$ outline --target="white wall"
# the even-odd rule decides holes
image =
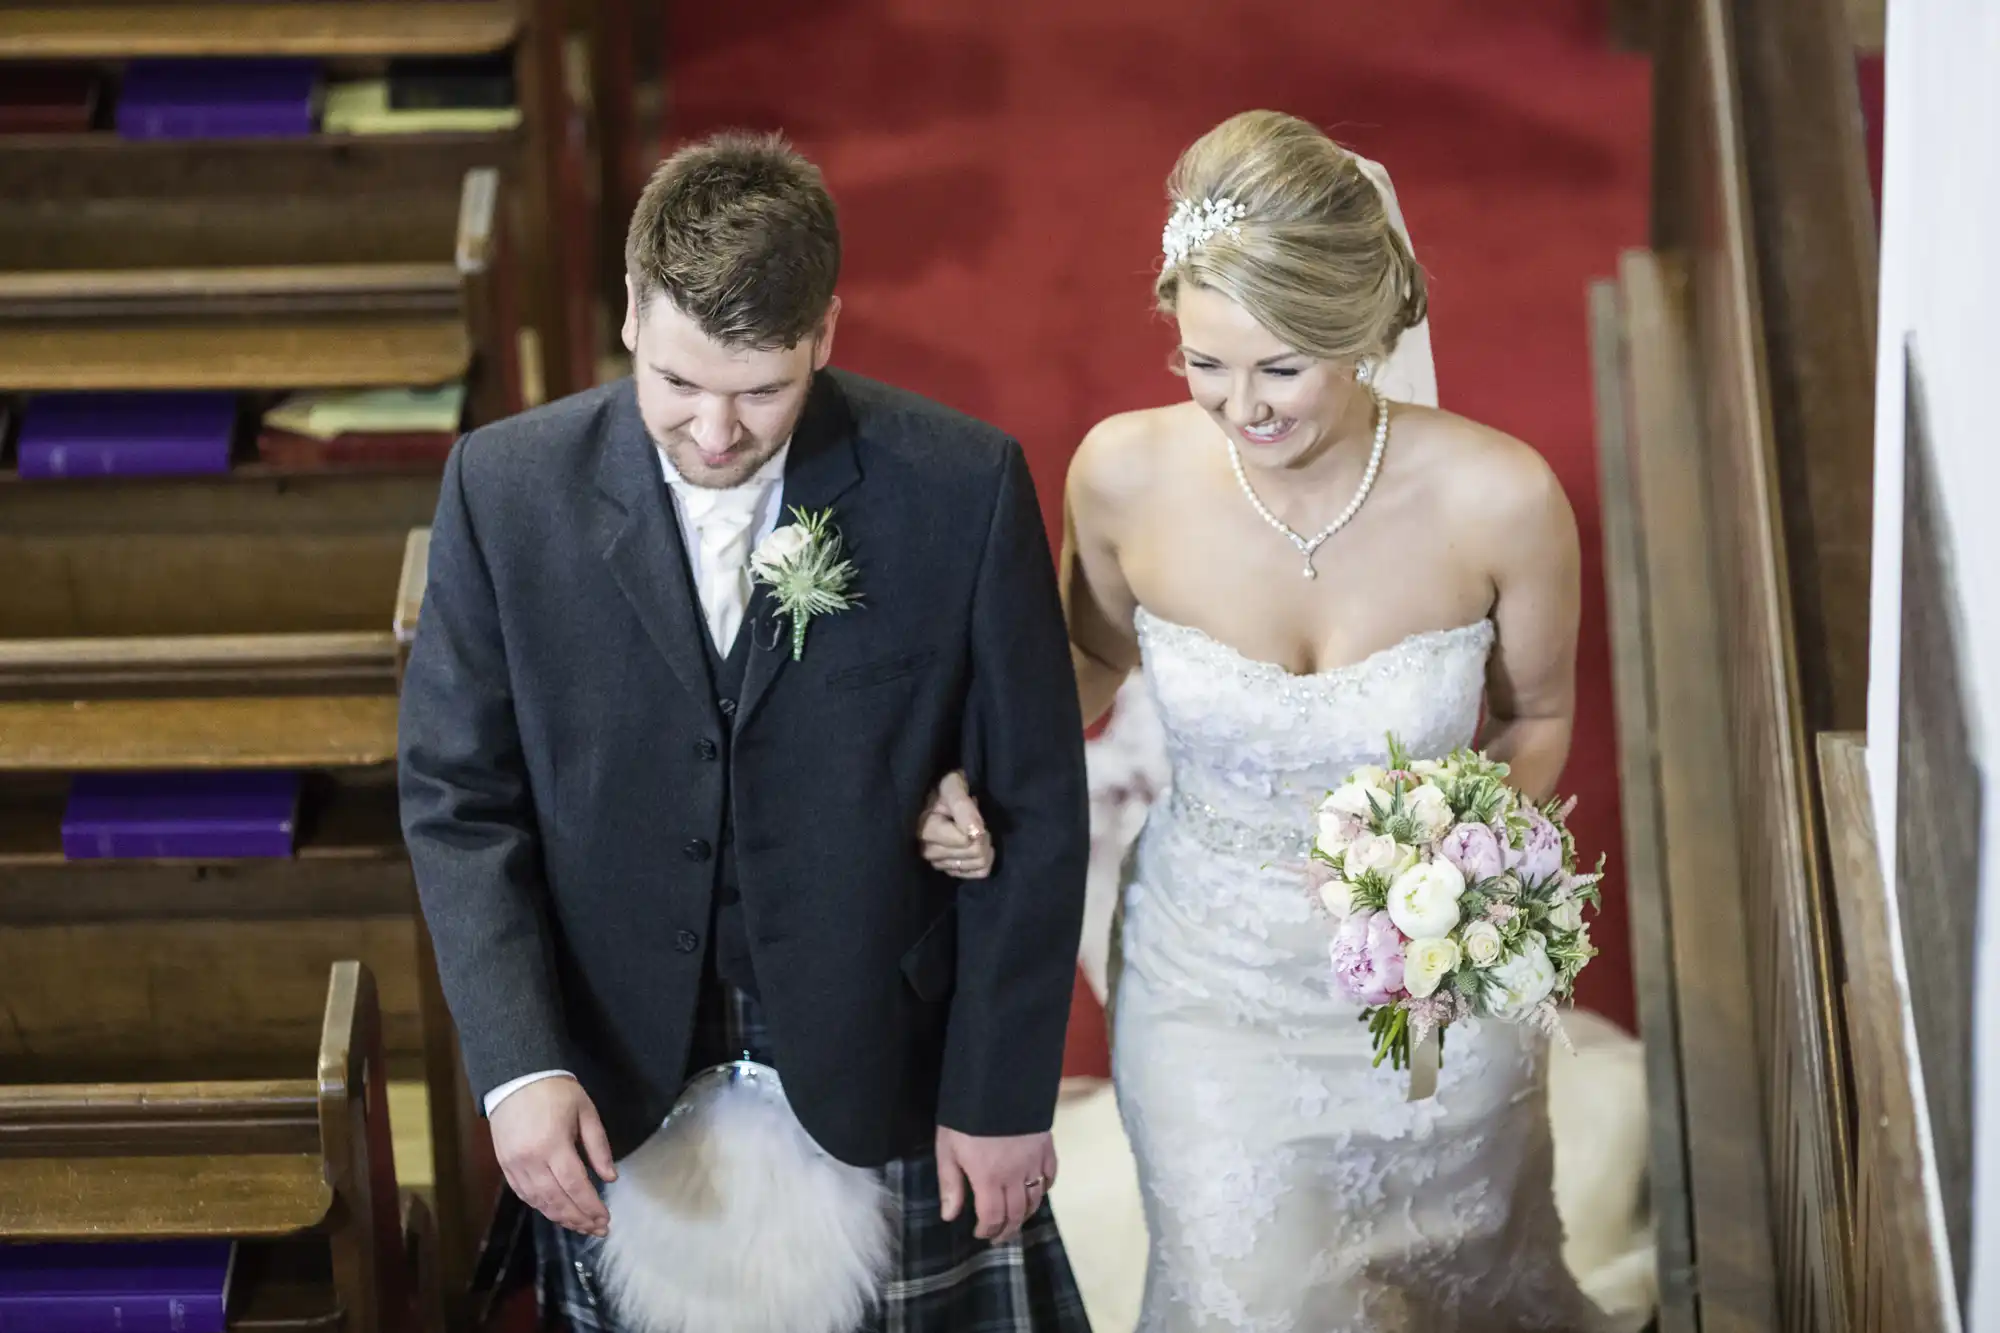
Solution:
[[[1973,708],[1974,752],[1984,775],[1983,850],[1975,1006],[1975,1198],[1970,1329],[2000,1329],[2000,764],[2000,434],[2000,0],[1889,0],[1887,21],[1876,475],[1868,752],[1886,882],[1893,884],[1905,346],[1914,349],[1961,608],[1962,672]]]

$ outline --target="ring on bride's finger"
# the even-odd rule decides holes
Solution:
[[[1045,1178],[1038,1176],[1029,1178],[1025,1183],[1025,1188],[1029,1190],[1037,1190],[1043,1188],[1045,1184]]]

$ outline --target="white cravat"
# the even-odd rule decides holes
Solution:
[[[782,509],[782,482],[790,441],[741,486],[722,490],[694,486],[681,477],[663,451],[656,450],[675,505],[676,514],[708,629],[719,652],[727,655],[741,623],[750,594],[749,558],[758,544],[775,529]],[[521,1076],[489,1091],[483,1099],[488,1115],[512,1092],[535,1081],[569,1073],[563,1070],[544,1070]]]
[[[724,489],[697,487],[685,481],[661,451],[661,468],[671,490],[703,613],[718,652],[729,653],[752,591],[748,563],[756,545],[775,528],[779,516],[783,474],[789,451],[788,442],[751,478],[737,487]]]
[[[764,497],[761,488],[745,487],[728,490],[686,489],[681,495],[701,553],[696,583],[711,637],[719,653],[729,654],[750,595],[749,560],[755,528]]]

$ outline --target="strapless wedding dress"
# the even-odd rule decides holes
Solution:
[[[1407,1074],[1375,1066],[1358,1008],[1331,990],[1329,923],[1314,913],[1302,871],[1313,805],[1357,765],[1383,762],[1390,731],[1417,756],[1439,755],[1473,740],[1494,632],[1489,621],[1416,636],[1351,666],[1304,677],[1243,656],[1206,634],[1139,611],[1144,667],[1171,761],[1171,789],[1153,804],[1126,871],[1111,977],[1113,1074],[1118,1104],[1137,1164],[1151,1241],[1140,1331],[1227,1330],[1261,1333],[1495,1333],[1518,1329],[1597,1330],[1603,1319],[1566,1270],[1551,1183],[1552,1150],[1545,1095],[1546,1040],[1518,1026],[1491,1021],[1452,1029],[1435,1098],[1407,1101]]]

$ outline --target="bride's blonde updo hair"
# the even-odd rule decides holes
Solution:
[[[1203,135],[1183,153],[1168,180],[1169,203],[1201,210],[1208,201],[1230,200],[1239,209],[1239,221],[1164,267],[1154,288],[1161,311],[1173,314],[1182,281],[1225,293],[1281,341],[1305,354],[1323,359],[1380,358],[1392,351],[1401,333],[1425,320],[1427,308],[1426,278],[1393,222],[1385,199],[1355,156],[1306,121],[1273,110],[1239,113]]]

